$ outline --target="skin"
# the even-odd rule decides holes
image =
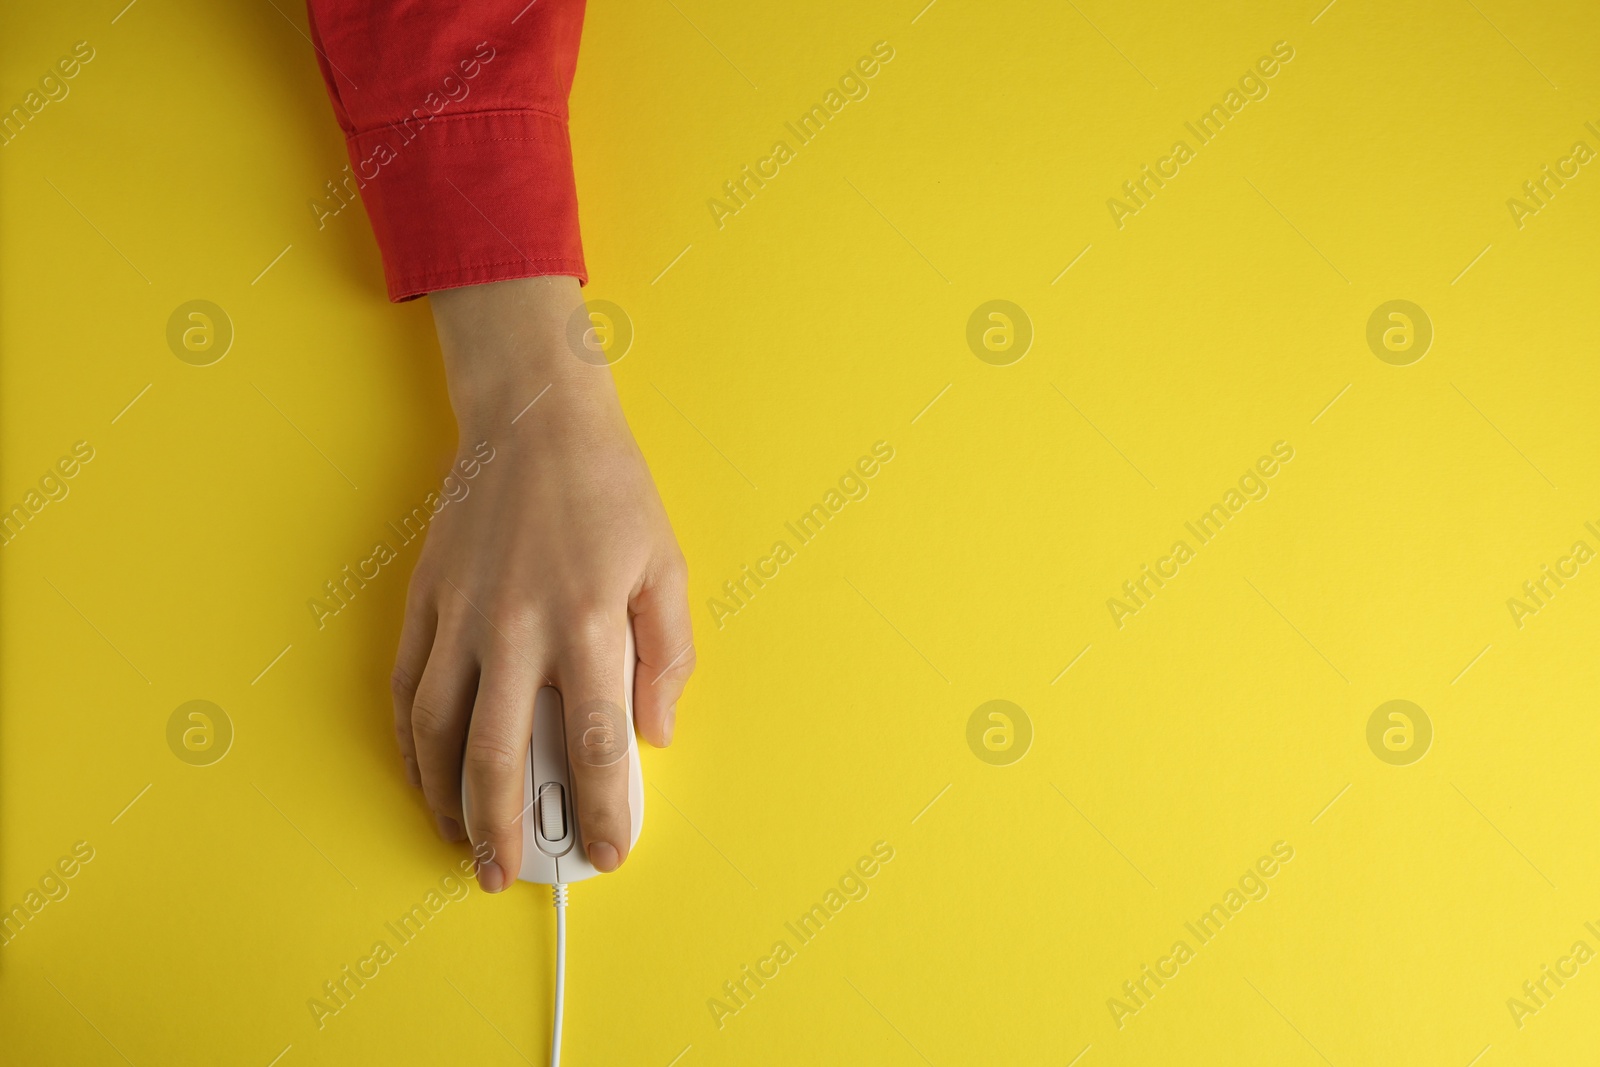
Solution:
[[[535,694],[546,683],[562,692],[576,811],[594,867],[609,872],[625,861],[630,841],[622,655],[626,619],[633,616],[638,659],[633,696],[637,731],[660,748],[671,742],[678,700],[695,665],[685,563],[646,464],[622,413],[608,366],[578,358],[568,343],[568,322],[583,304],[576,278],[549,276],[444,290],[430,295],[459,432],[458,461],[486,440],[495,452],[473,481],[470,497],[440,513],[432,524],[411,581],[393,681],[396,736],[410,782],[422,790],[445,840],[462,841],[461,774],[471,779],[473,844],[481,887],[495,893],[514,880],[521,864],[522,774],[530,740]]]

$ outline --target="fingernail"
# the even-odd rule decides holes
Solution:
[[[615,847],[606,842],[596,842],[589,845],[587,850],[592,865],[601,872],[609,872],[615,870],[620,862],[620,857]]]
[[[445,840],[455,842],[463,840],[465,836],[460,825],[454,819],[447,816],[437,815],[436,822],[440,833]]]
[[[676,704],[673,704],[667,711],[664,717],[662,730],[664,746],[671,744],[674,735],[676,714]]]
[[[416,761],[408,756],[403,757],[408,782],[414,788],[421,788],[421,783],[419,771]]]
[[[484,891],[490,893],[499,893],[505,886],[505,876],[500,867],[491,861],[480,866],[478,873],[480,884]]]

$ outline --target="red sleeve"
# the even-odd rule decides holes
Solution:
[[[352,174],[381,248],[390,300],[404,301],[434,290],[544,274],[574,275],[586,283],[567,121],[567,102],[579,46],[585,0],[478,0],[462,4],[433,0],[307,0],[312,40],[351,158]]]

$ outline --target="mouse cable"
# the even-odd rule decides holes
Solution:
[[[556,882],[552,887],[552,897],[556,915],[556,952],[553,1021],[551,1042],[550,1067],[559,1067],[562,1030],[566,960],[566,909],[568,901],[568,885]]]

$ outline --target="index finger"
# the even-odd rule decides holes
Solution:
[[[479,877],[482,888],[491,893],[500,891],[518,878],[522,865],[523,821],[529,808],[523,794],[538,681],[529,660],[500,654],[485,664],[468,732],[463,767],[467,798],[466,818],[475,852],[479,852]]]

